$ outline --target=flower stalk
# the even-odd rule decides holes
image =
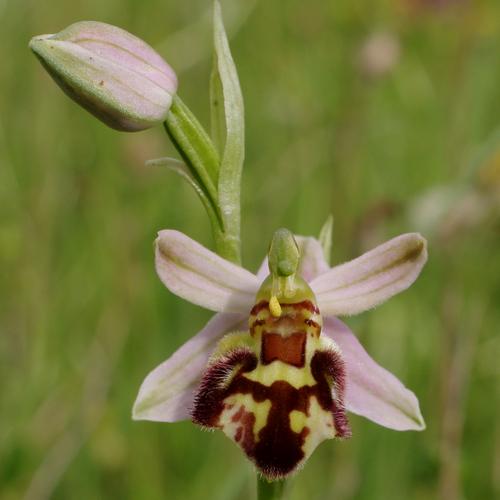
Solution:
[[[239,198],[235,210],[238,214],[237,218],[224,213],[219,191],[219,174],[221,167],[221,160],[218,152],[209,136],[201,124],[180,97],[176,95],[173,100],[171,108],[164,123],[164,127],[173,144],[184,161],[184,172],[174,169],[178,173],[186,178],[185,174],[189,175],[189,181],[198,193],[206,209],[211,225],[216,251],[220,256],[234,263],[241,264],[241,248],[239,214]],[[150,164],[161,164],[163,160],[159,159],[148,162]]]
[[[264,478],[258,475],[257,480],[257,496],[258,500],[280,500],[284,498],[284,494],[286,485],[286,481],[279,481],[269,482]]]
[[[176,96],[173,101],[170,111],[165,120],[164,127],[172,142],[185,162],[189,167],[194,177],[200,184],[215,207],[217,207],[217,183],[220,159],[218,153],[205,130],[193,114],[180,98]]]

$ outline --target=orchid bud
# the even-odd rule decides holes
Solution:
[[[137,131],[149,128],[165,119],[177,88],[177,77],[171,67],[145,42],[124,30],[102,22],[82,21],[71,25],[60,33],[34,37],[30,43],[30,47],[55,81],[65,93],[92,114],[112,128],[123,131]]]

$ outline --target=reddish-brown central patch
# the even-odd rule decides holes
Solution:
[[[264,333],[262,339],[261,360],[264,365],[270,364],[272,361],[278,360],[296,367],[303,367],[305,362],[305,352],[306,336],[305,332],[297,332],[285,337],[279,334],[273,333]]]

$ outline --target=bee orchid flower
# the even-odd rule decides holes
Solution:
[[[425,426],[416,396],[392,374],[379,365],[370,357],[350,330],[337,316],[358,314],[374,307],[407,288],[415,281],[427,259],[426,240],[417,233],[402,234],[349,262],[329,268],[319,241],[310,237],[294,237],[288,230],[278,230],[273,237],[268,257],[256,275],[218,256],[180,232],[165,230],[160,232],[156,242],[156,269],[161,280],[171,292],[195,304],[217,312],[203,329],[148,375],[141,386],[133,411],[134,419],[173,422],[189,418],[204,428],[218,428],[239,445],[261,474],[270,480],[282,479],[297,470],[324,439],[351,437],[346,411],[361,415],[383,426],[397,430],[423,430]]]

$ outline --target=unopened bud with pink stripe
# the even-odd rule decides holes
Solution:
[[[66,94],[106,124],[115,129],[123,131],[136,131],[149,128],[164,120],[172,103],[173,97],[177,89],[177,75],[156,51],[142,40],[122,29],[105,23],[89,21],[83,21],[71,25],[60,33],[34,37],[30,43],[30,47],[53,78]]]

